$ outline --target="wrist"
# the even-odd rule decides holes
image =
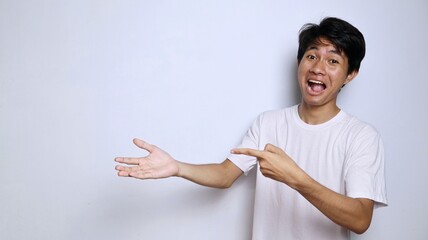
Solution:
[[[182,177],[182,179],[185,175],[185,170],[186,164],[182,162],[175,160],[174,161],[176,162],[177,168],[176,174],[173,175],[176,177]]]
[[[297,180],[289,187],[291,187],[295,190],[301,193],[306,192],[311,192],[312,190],[311,191],[314,182],[315,182],[307,173],[302,170],[297,178],[294,178]]]

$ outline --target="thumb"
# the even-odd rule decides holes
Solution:
[[[273,145],[268,143],[268,144],[265,145],[265,149],[264,150],[268,152],[275,153],[281,153],[282,151],[283,150]]]
[[[152,152],[154,151],[156,147],[155,146],[148,143],[140,139],[136,138],[134,138],[133,141],[136,146],[142,149],[146,150],[151,153]]]

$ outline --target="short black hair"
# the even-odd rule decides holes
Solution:
[[[300,29],[299,36],[299,45],[297,59],[299,64],[302,59],[304,54],[311,45],[321,43],[321,38],[327,40],[333,44],[340,53],[344,53],[348,59],[348,74],[359,70],[361,62],[365,55],[365,42],[363,34],[354,26],[344,20],[332,17],[327,17],[322,20],[319,25],[311,23],[306,24]]]

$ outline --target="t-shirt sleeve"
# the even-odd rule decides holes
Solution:
[[[241,142],[237,147],[238,148],[244,148],[259,149],[259,143],[260,129],[262,118],[261,114],[253,123],[243,138]],[[250,170],[257,164],[257,161],[255,157],[244,155],[236,154],[232,154],[227,158],[230,160],[238,167],[243,171],[246,176]]]
[[[345,176],[346,195],[355,198],[367,198],[375,201],[375,207],[387,206],[387,202],[385,176],[384,165],[384,147],[380,135],[371,127],[366,127],[355,137],[350,145],[349,152],[346,162],[346,166],[347,170]]]

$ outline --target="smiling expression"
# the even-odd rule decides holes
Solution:
[[[310,46],[304,54],[298,66],[298,79],[302,97],[302,103],[313,107],[320,106],[325,106],[337,108],[336,103],[337,96],[343,85],[348,83],[357,75],[357,71],[348,74],[348,58],[343,52],[339,52],[337,48],[326,39],[321,38],[317,43]]]

